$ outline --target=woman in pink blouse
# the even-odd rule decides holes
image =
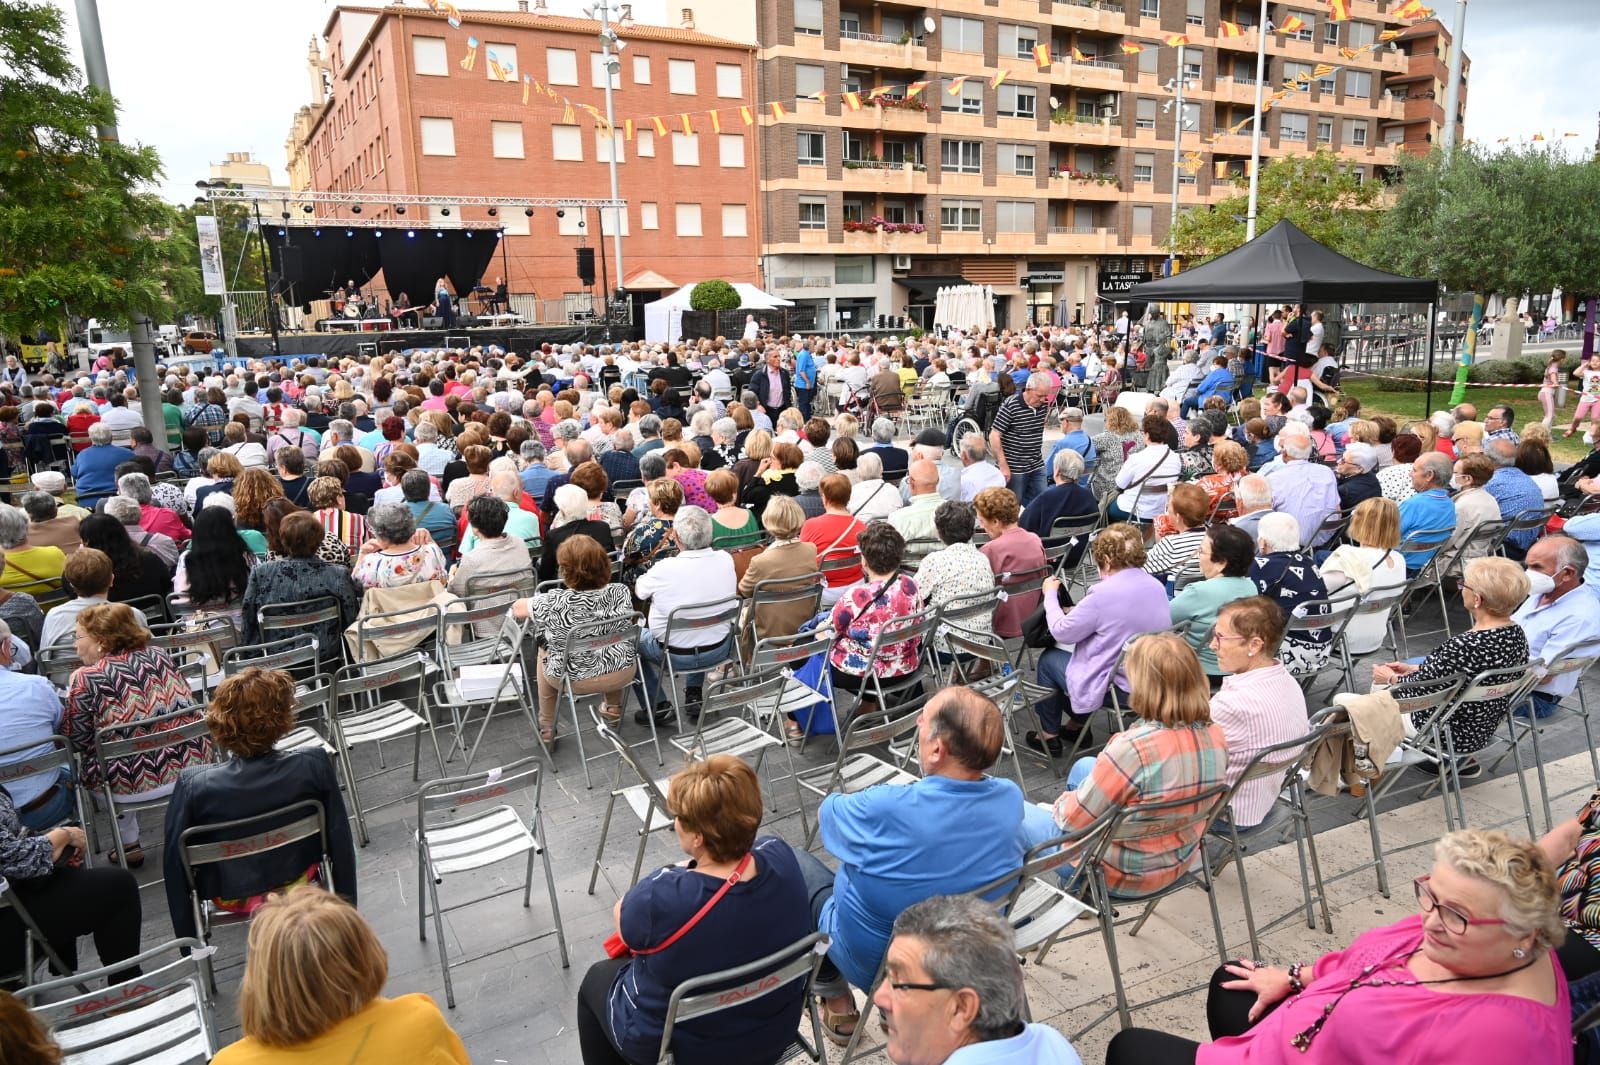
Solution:
[[[1414,1065],[1454,1062],[1572,1062],[1568,988],[1553,951],[1566,933],[1558,912],[1558,885],[1549,859],[1535,844],[1498,831],[1469,829],[1448,834],[1438,843],[1432,872],[1414,881],[1419,914],[1361,934],[1349,948],[1283,970],[1240,960],[1224,966],[1213,976],[1207,1006],[1207,1022],[1215,1041],[1205,1045],[1159,1032],[1133,1028],[1116,1034],[1107,1050],[1107,1065],[1161,1062],[1165,1065],[1344,1065],[1357,1062]]]

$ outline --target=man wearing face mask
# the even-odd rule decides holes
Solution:
[[[1532,590],[1512,619],[1523,628],[1529,642],[1530,660],[1554,661],[1569,654],[1593,654],[1600,646],[1600,595],[1582,580],[1588,564],[1588,553],[1580,542],[1568,536],[1547,536],[1533,543],[1524,561]],[[1531,694],[1529,703],[1517,708],[1515,713],[1525,717],[1531,704],[1533,715],[1542,719],[1552,715],[1563,698],[1573,694],[1583,671],[1575,671],[1544,680]]]

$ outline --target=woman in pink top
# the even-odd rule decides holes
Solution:
[[[1434,1065],[1438,1063],[1562,1063],[1574,1060],[1567,983],[1553,953],[1566,934],[1558,912],[1558,885],[1550,862],[1536,844],[1493,830],[1471,829],[1447,834],[1437,846],[1432,872],[1414,881],[1419,914],[1360,935],[1350,947],[1284,970],[1241,960],[1224,966],[1212,978],[1206,1017],[1215,1042],[1203,1045],[1159,1032],[1132,1028],[1116,1034],[1107,1050],[1107,1065],[1160,1062],[1164,1065],[1342,1065],[1371,1062],[1386,1065]]]
[[[1282,311],[1273,312],[1264,330],[1268,373],[1272,384],[1276,384],[1283,368],[1283,353],[1286,347],[1285,326]]]

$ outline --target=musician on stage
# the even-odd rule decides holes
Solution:
[[[504,314],[508,307],[508,287],[503,278],[497,275],[492,295],[488,297],[486,301],[494,314]]]
[[[411,306],[408,295],[404,292],[400,292],[389,313],[395,319],[397,327],[409,319],[412,327],[416,327],[418,315],[421,309]]]
[[[434,302],[431,308],[432,312],[443,320],[443,327],[447,329],[454,328],[456,323],[456,316],[452,294],[447,277],[441,277],[436,281]]]

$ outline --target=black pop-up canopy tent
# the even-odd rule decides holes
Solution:
[[[1437,281],[1410,278],[1367,267],[1320,244],[1286,219],[1245,245],[1200,266],[1163,279],[1135,285],[1126,296],[1136,302],[1302,303],[1323,304],[1370,302],[1403,303],[1434,303],[1438,297]]]
[[[1438,281],[1406,277],[1371,268],[1322,245],[1285,219],[1249,243],[1193,269],[1131,288],[1128,299],[1146,302],[1188,302],[1332,304],[1370,302],[1393,303],[1428,303],[1427,405],[1431,408],[1434,350],[1435,307],[1438,297]]]

